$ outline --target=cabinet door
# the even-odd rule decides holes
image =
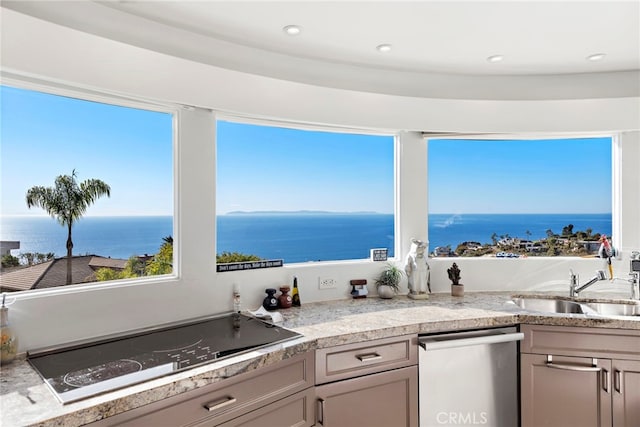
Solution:
[[[611,407],[611,360],[574,357],[551,356],[534,354],[521,354],[521,401],[522,427],[610,427],[612,422]]]
[[[640,426],[640,361],[613,360],[613,423],[614,427],[635,427]]]
[[[417,366],[413,366],[347,380],[340,381],[316,387],[317,407],[316,421],[318,426],[333,427],[418,427],[418,373]]]

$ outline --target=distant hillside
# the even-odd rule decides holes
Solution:
[[[268,214],[291,215],[314,214],[312,215],[337,214],[379,214],[378,212],[372,211],[365,211],[343,212],[328,211],[312,210],[299,210],[297,211],[231,211],[226,214],[229,215],[242,215],[259,214],[263,215]]]

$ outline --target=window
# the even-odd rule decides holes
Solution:
[[[217,252],[220,262],[234,261],[238,258],[219,258],[224,254],[252,255],[261,259],[283,259],[285,263],[358,259],[369,258],[371,248],[388,248],[390,258],[394,252],[394,136],[317,131],[233,122],[220,120],[217,124]]]
[[[534,256],[583,256],[597,253],[600,246],[600,237],[605,234],[610,240],[612,229],[612,137],[590,138],[524,140],[462,140],[436,139],[428,141],[429,240],[433,256],[486,256],[509,257]]]
[[[2,86],[1,172],[2,184],[1,206],[2,275],[0,283],[3,291],[29,290],[92,282],[173,273],[173,117],[172,113],[97,102],[6,86]],[[71,217],[72,261],[67,265],[67,249],[68,225]],[[71,215],[69,196],[73,192],[77,215]]]

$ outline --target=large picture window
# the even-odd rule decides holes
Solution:
[[[2,268],[0,284],[3,291],[29,290],[173,273],[173,117],[171,113],[80,99],[2,85],[1,160],[2,196],[0,239],[2,243]]]
[[[217,124],[217,246],[218,262],[230,262],[247,259],[283,259],[285,263],[363,259],[368,258],[372,248],[387,248],[391,257],[394,252],[394,136],[306,130],[219,120]]]
[[[602,235],[611,238],[612,226],[612,139],[608,137],[592,138],[519,140],[470,140],[438,139],[428,140],[429,237],[432,256],[487,256],[492,257],[557,256],[594,256],[600,247]]]

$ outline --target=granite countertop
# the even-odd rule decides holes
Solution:
[[[402,295],[390,300],[374,298],[320,302],[280,311],[284,319],[283,326],[304,334],[301,338],[188,370],[66,405],[60,404],[38,375],[24,359],[19,359],[2,368],[0,376],[0,423],[3,427],[32,425],[45,426],[78,426],[213,383],[238,374],[272,364],[300,353],[315,349],[402,335],[514,325],[519,323],[640,330],[640,317],[597,316],[580,314],[547,314],[522,310],[510,300],[514,293],[504,292],[466,293],[464,297],[453,297],[448,294],[432,294],[428,300],[413,300]],[[604,300],[600,296],[586,296],[585,301]],[[542,298],[556,297],[558,294],[535,294]],[[604,299],[619,301],[622,297]]]

